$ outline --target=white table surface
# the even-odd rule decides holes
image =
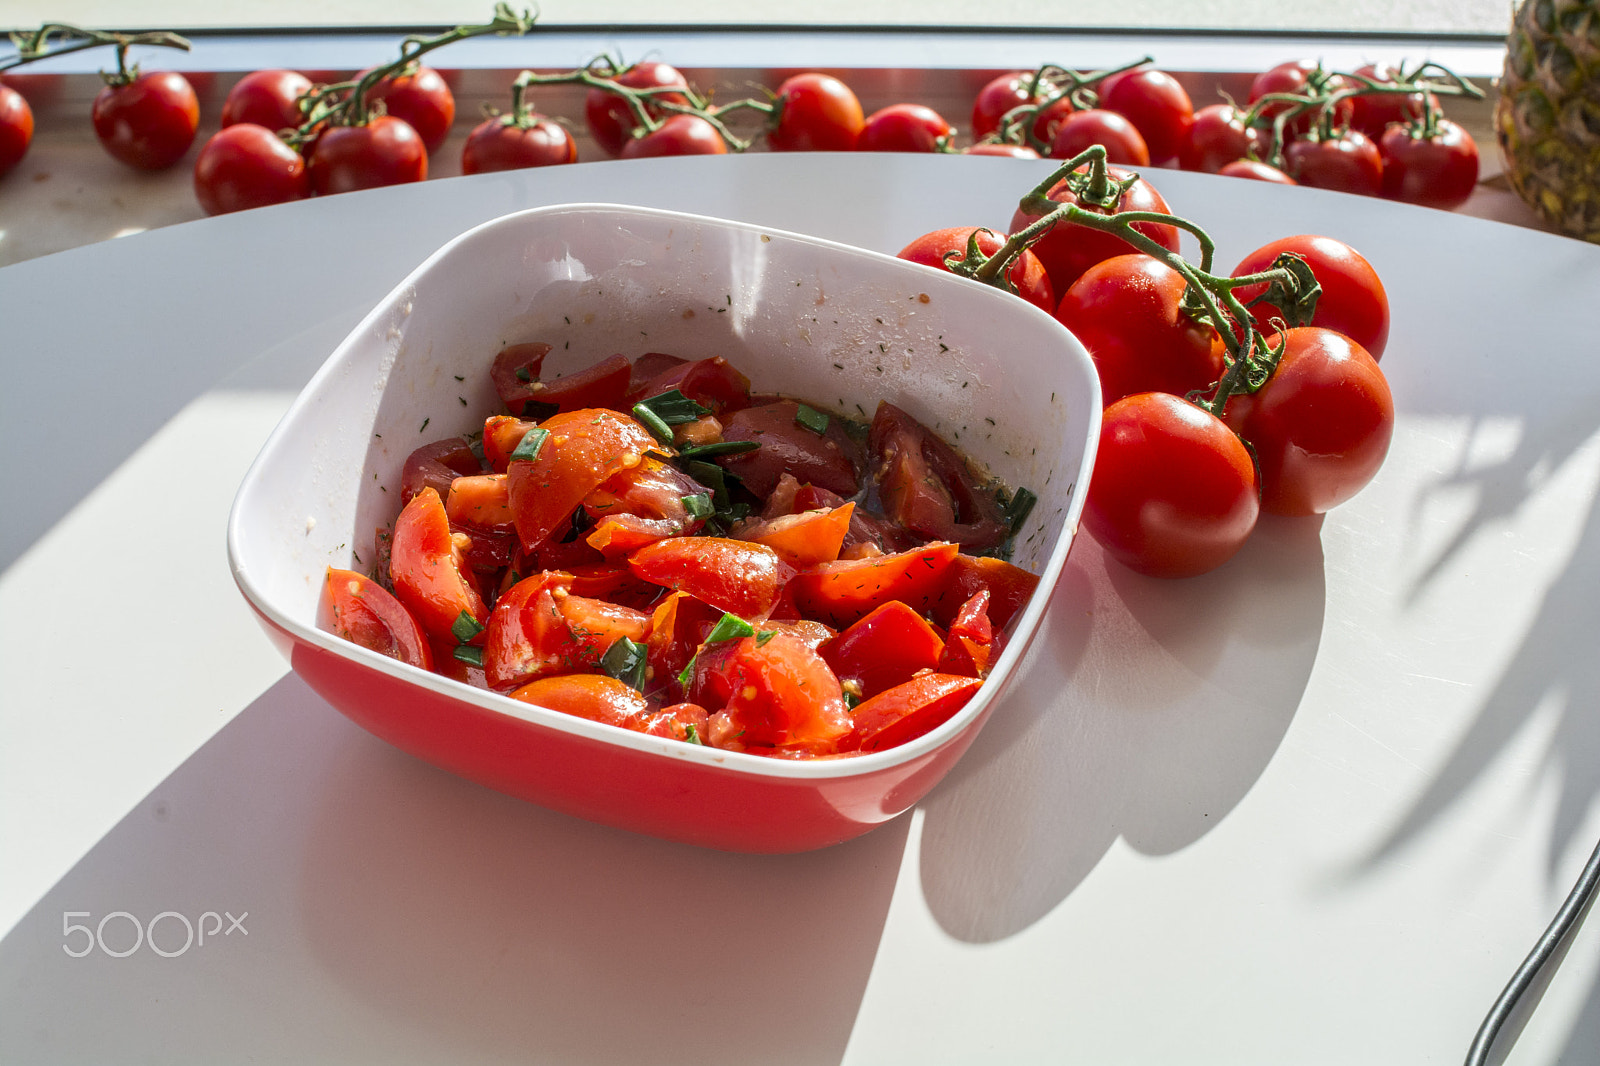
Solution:
[[[1336,235],[1368,253],[1388,284],[1396,315],[1385,366],[1398,402],[1397,439],[1378,481],[1324,520],[1266,521],[1241,557],[1204,579],[1160,583],[1122,571],[1081,538],[1023,674],[961,765],[912,813],[854,842],[810,855],[747,858],[667,844],[559,816],[460,781],[369,738],[286,672],[228,579],[222,533],[234,487],[292,395],[362,313],[433,248],[471,224],[528,205],[600,199],[715,213],[892,251],[925,229],[964,223],[1001,226],[1041,165],[989,158],[770,156],[599,164],[428,183],[177,225],[0,269],[0,440],[4,444],[0,630],[0,1062],[724,1062],[1459,1063],[1483,1013],[1553,913],[1600,832],[1600,668],[1593,640],[1600,625],[1600,352],[1592,328],[1600,248],[1492,222],[1318,192],[1163,171],[1157,183],[1176,210],[1213,229],[1224,269],[1273,236],[1306,231]],[[1567,1066],[1600,1058],[1600,928],[1577,935],[1508,1061]],[[64,923],[93,924],[121,910],[146,923],[160,913],[245,915],[244,928],[179,954],[69,957]],[[127,918],[102,929],[113,950],[133,942]],[[167,918],[158,943],[175,951],[183,929]]]

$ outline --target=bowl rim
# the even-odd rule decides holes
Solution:
[[[229,567],[237,587],[256,612],[296,642],[308,644],[450,699],[513,719],[636,752],[654,754],[744,776],[804,782],[864,777],[920,760],[962,735],[984,712],[1011,679],[1042,621],[1075,538],[1098,443],[1100,404],[1098,376],[1086,351],[1063,325],[1042,310],[996,288],[874,250],[769,226],[674,210],[603,202],[580,202],[520,209],[474,225],[442,244],[379,299],[337,345],[303,387],[262,446],[237,490],[228,518],[226,539]],[[858,259],[890,270],[925,271],[924,285],[972,286],[991,294],[1008,313],[1039,317],[1073,342],[1062,347],[1078,363],[1090,390],[1083,457],[1055,547],[1038,570],[1039,585],[1017,618],[1013,633],[1027,633],[1028,640],[1010,640],[974,699],[943,724],[904,745],[866,754],[802,759],[775,758],[693,744],[617,728],[522,701],[401,662],[304,623],[279,608],[251,577],[244,524],[252,499],[294,429],[359,341],[411,291],[419,278],[462,245],[488,231],[561,215],[619,215],[755,234],[811,247],[826,254]]]

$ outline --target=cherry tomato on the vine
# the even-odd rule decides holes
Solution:
[[[1390,124],[1410,121],[1420,117],[1423,112],[1422,93],[1368,93],[1351,98],[1350,125],[1362,131],[1375,141],[1379,141]],[[1357,69],[1354,73],[1367,77],[1380,84],[1397,85],[1397,72],[1386,64],[1370,64]],[[1431,102],[1438,109],[1437,97]]]
[[[1167,393],[1142,393],[1121,399],[1104,410],[1095,466],[1083,513],[1083,525],[1110,556],[1136,571],[1158,577],[1188,577],[1205,573],[1228,561],[1247,541],[1259,514],[1257,477],[1250,454],[1234,432],[1216,417],[1185,400]]]
[[[899,152],[932,152],[940,150],[940,142],[948,139],[953,131],[948,122],[932,109],[920,104],[902,103],[888,106],[867,117],[857,140],[856,149],[862,151]]]
[[[30,145],[34,127],[34,121],[31,107],[21,94],[8,85],[0,84],[0,177],[11,170],[25,155]]]
[[[1262,510],[1281,515],[1321,514],[1350,498],[1373,478],[1387,454],[1394,427],[1393,401],[1386,379],[1370,354],[1342,334],[1316,327],[1303,327],[1267,338],[1268,346],[1287,345],[1274,374],[1258,393],[1231,397],[1224,412],[1225,421],[1253,446],[1260,469]]]
[[[463,146],[462,173],[466,175],[549,165],[569,164],[577,161],[576,143],[565,128],[548,118],[536,117],[526,124],[516,121],[513,116],[500,116],[484,120],[472,130]]]
[[[1281,170],[1266,163],[1248,159],[1237,159],[1222,167],[1217,173],[1227,176],[1287,185],[1298,185],[1296,181]]]
[[[1055,317],[1078,337],[1090,354],[1101,382],[1103,403],[1108,405],[1128,395],[1144,392],[1166,392],[1181,396],[1214,383],[1222,375],[1224,350],[1221,338],[1212,327],[1198,323],[1183,311],[1182,300],[1188,284],[1176,270],[1146,254],[1136,253],[1111,257],[1090,267],[1063,295]]]
[[[410,124],[421,139],[428,153],[435,151],[445,140],[454,121],[456,110],[453,94],[443,76],[435,69],[420,65],[414,65],[396,74],[378,81],[367,94],[370,101],[383,101],[385,113]]]
[[[219,124],[224,128],[240,123],[254,123],[274,132],[281,129],[298,127],[303,121],[296,102],[313,88],[313,82],[303,74],[291,70],[271,69],[248,73],[230,89],[222,108]]]
[[[985,137],[997,130],[1004,115],[1015,108],[1035,101],[1036,97],[1029,94],[1028,87],[1034,76],[1033,72],[1018,71],[1000,75],[992,79],[980,89],[974,101],[970,125],[972,136],[978,139]]]
[[[599,89],[590,89],[586,95],[584,109],[585,119],[592,136],[605,152],[614,157],[621,155],[637,123],[625,99],[618,95]],[[676,68],[661,62],[642,62],[634,65],[611,80],[632,89],[655,89],[688,88],[688,82]],[[687,98],[681,93],[669,92],[651,98],[679,104],[688,103]],[[663,113],[647,104],[645,109],[657,119]]]
[[[422,139],[408,123],[390,114],[372,117],[366,125],[330,127],[319,135],[307,158],[307,168],[314,192],[324,195],[426,180],[428,171],[428,158]]]
[[[1420,137],[1409,124],[1393,124],[1383,135],[1378,147],[1383,161],[1382,195],[1391,199],[1448,210],[1461,206],[1470,198],[1478,180],[1479,154],[1474,138],[1456,123],[1442,118],[1436,120],[1434,134]]]
[[[1280,64],[1256,76],[1250,89],[1249,102],[1253,105],[1269,94],[1286,93],[1304,95],[1313,92],[1330,92],[1349,87],[1353,84],[1342,75],[1324,70],[1319,63],[1308,60],[1292,60]],[[1305,134],[1317,121],[1317,111],[1313,108],[1302,113],[1286,125],[1286,132],[1293,135]],[[1347,98],[1334,107],[1332,126],[1337,128],[1348,125],[1351,113],[1351,99]],[[1268,103],[1261,114],[1269,120],[1294,106],[1289,101]]]
[[[1051,143],[1050,157],[1056,159],[1071,159],[1092,145],[1100,144],[1106,148],[1108,162],[1140,167],[1150,164],[1150,154],[1143,137],[1131,121],[1116,112],[1096,108],[1073,112],[1065,117],[1057,127]]]
[[[854,149],[865,121],[863,110],[854,92],[842,81],[826,74],[810,72],[789,77],[778,87],[773,118],[766,132],[768,147],[775,151],[846,151]]]
[[[1326,137],[1308,136],[1290,142],[1284,151],[1285,170],[1301,184],[1311,187],[1364,195],[1377,195],[1381,190],[1383,181],[1381,156],[1376,145],[1365,134],[1353,129],[1342,129]]]
[[[194,188],[199,201],[208,216],[302,199],[310,195],[311,187],[304,159],[271,130],[253,123],[236,123],[219,131],[208,140],[197,157],[194,173]]]
[[[198,99],[190,83],[180,74],[173,72],[151,72],[139,75],[125,84],[109,84],[100,91],[92,105],[91,116],[96,135],[107,152],[123,163],[139,169],[158,170],[172,166],[186,153],[193,141],[200,120]]]
[[[965,258],[969,238],[976,232],[979,251],[985,256],[993,256],[1005,244],[1005,237],[990,230],[980,230],[975,227],[960,227],[937,230],[917,238],[898,253],[898,258],[942,269],[949,269],[944,256],[956,252],[958,260]],[[1048,313],[1055,310],[1054,291],[1043,266],[1031,251],[1023,250],[1006,274],[1019,295]]]
[[[1187,142],[1194,120],[1194,109],[1191,99],[1178,81],[1166,72],[1149,68],[1141,68],[1109,76],[1099,86],[1100,106],[1123,115],[1130,120],[1143,137],[1152,164],[1161,165],[1175,158]]]
[[[1310,325],[1336,330],[1362,346],[1376,360],[1380,360],[1386,346],[1390,319],[1389,304],[1383,283],[1369,262],[1350,246],[1332,238],[1313,235],[1296,235],[1272,242],[1248,254],[1232,272],[1233,278],[1267,271],[1281,253],[1293,253],[1306,261],[1323,289]],[[1281,312],[1264,301],[1251,308],[1258,327],[1263,333],[1274,332],[1270,320]],[[1263,286],[1249,286],[1236,290],[1235,296],[1247,303],[1263,290]]]
[[[1266,140],[1259,129],[1246,127],[1243,123],[1244,113],[1230,104],[1214,104],[1201,108],[1195,115],[1187,137],[1180,150],[1179,159],[1181,169],[1215,173],[1228,163],[1264,152]]]
[[[665,156],[727,154],[727,146],[717,129],[704,119],[694,115],[672,114],[657,129],[638,137],[632,137],[621,147],[621,158],[630,159]]]
[[[1115,256],[1138,250],[1120,237],[1076,224],[1057,224],[1030,248],[1044,265],[1057,292],[1064,293],[1079,276],[1093,264]],[[1115,212],[1140,211],[1171,213],[1158,191],[1142,178],[1137,178],[1126,190],[1115,205]],[[1170,225],[1139,221],[1134,228],[1172,252],[1179,249],[1178,230]],[[1059,203],[1078,203],[1065,178],[1048,192],[1048,198]],[[1038,216],[1029,215],[1019,206],[1011,221],[1011,233],[1016,233],[1037,220]],[[1108,166],[1109,180],[1120,182],[1135,176],[1132,172],[1118,166]]]

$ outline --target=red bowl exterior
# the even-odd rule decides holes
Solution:
[[[580,818],[665,839],[734,852],[785,853],[811,850],[849,840],[903,813],[924,796],[964,753],[987,717],[994,700],[958,734],[921,756],[863,773],[855,770],[851,759],[837,760],[838,776],[767,776],[596,740],[454,698],[307,641],[280,627],[256,608],[258,619],[301,677],[339,711],[372,734],[417,757],[489,788]]]

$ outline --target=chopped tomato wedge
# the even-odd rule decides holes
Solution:
[[[654,610],[647,642],[648,687],[653,691],[658,689],[675,695],[683,692],[677,678],[695,656],[699,647],[723,613],[684,593],[675,592],[668,595]]]
[[[520,687],[510,693],[511,698],[573,716],[624,728],[635,728],[647,714],[647,705],[643,695],[623,682],[604,674],[571,674],[538,679]]]
[[[937,665],[937,672],[976,677],[986,676],[995,649],[994,631],[986,611],[991,597],[989,590],[983,589],[973,595],[961,607],[947,634],[947,642]]]
[[[528,431],[537,427],[537,422],[509,416],[493,416],[486,420],[482,438],[485,460],[494,472],[506,473],[509,467],[511,454],[522,442]]]
[[[976,694],[982,683],[978,678],[929,673],[884,691],[858,705],[854,711],[854,729],[842,746],[868,752],[898,746],[927,733],[950,719]]]
[[[542,341],[511,345],[501,350],[491,367],[491,380],[501,400],[512,414],[520,416],[536,390],[544,358],[552,348]]]
[[[426,670],[433,669],[433,656],[421,627],[396,597],[366,576],[352,571],[329,567],[327,571],[320,624],[322,628],[361,646]]]
[[[508,470],[510,499],[517,532],[525,549],[531,551],[542,545],[552,532],[565,525],[579,503],[606,480],[640,462],[644,452],[656,445],[647,430],[632,418],[610,410],[582,409],[553,415],[538,427],[548,434],[533,459],[513,459]]]
[[[574,661],[593,667],[617,640],[624,638],[643,643],[650,629],[650,616],[642,612],[601,600],[567,594],[555,596],[557,606],[568,627],[571,644],[575,646]]]
[[[688,361],[680,357],[654,352],[641,355],[633,363],[628,393],[624,401],[630,409],[634,403],[659,393],[649,391],[652,382],[673,368],[685,365]]]
[[[664,708],[634,727],[647,734],[666,737],[694,744],[706,744],[707,727],[709,712],[704,708],[692,703],[679,703]]]
[[[860,682],[860,696],[869,697],[911,679],[919,670],[931,670],[939,664],[946,643],[926,620],[903,602],[893,601],[876,609],[852,625],[821,650],[822,656],[840,679]]]
[[[978,557],[962,554],[957,556],[947,572],[947,583],[928,606],[928,612],[935,621],[947,626],[952,625],[961,607],[977,592],[987,590],[992,595],[986,611],[994,627],[1004,628],[1026,604],[1039,585],[1039,577],[1007,561],[990,557]]]
[[[715,608],[754,623],[770,616],[786,583],[796,572],[771,549],[762,545],[709,537],[679,537],[642,547],[629,557],[629,566],[636,575],[655,584],[689,594]]]
[[[675,390],[716,414],[746,406],[750,400],[750,380],[720,356],[697,361],[682,363],[669,367],[647,383],[640,399],[645,399]]]
[[[848,497],[859,491],[859,471],[862,459],[860,446],[846,434],[838,418],[828,418],[826,430],[821,435],[798,422],[800,404],[790,399],[737,411],[723,422],[724,441],[753,441],[761,445],[756,451],[719,456],[717,462],[729,472],[738,476],[753,493],[764,498],[774,490],[785,472],[802,484],[811,484]]]
[[[480,530],[512,530],[513,524],[506,474],[479,474],[457,477],[451,484],[445,507],[449,522],[455,526],[465,526]]]
[[[785,634],[794,638],[805,644],[813,650],[818,651],[837,635],[837,631],[821,622],[801,619],[793,621],[785,621],[769,620],[761,625],[762,632],[771,631]]]
[[[953,448],[902,409],[882,400],[875,414],[869,436],[869,453],[885,515],[914,533],[927,538],[956,541],[964,548],[980,550],[1000,545],[1009,530],[1003,512],[993,492],[980,488],[964,460]]]
[[[522,580],[501,596],[489,618],[483,646],[483,665],[489,686],[500,691],[566,669],[565,654],[571,650],[571,634],[565,617],[557,605],[554,593],[565,590],[572,580],[570,575],[557,571],[547,571]]]
[[[448,494],[451,483],[457,476],[481,473],[481,465],[465,438],[455,437],[427,444],[413,451],[404,463],[402,471],[402,502],[407,503],[424,487],[433,487],[442,500]]]
[[[625,357],[618,353],[585,370],[550,381],[535,382],[529,395],[529,402],[535,404],[554,405],[558,411],[566,412],[588,408],[620,409],[623,405],[631,372],[631,366]]]
[[[636,577],[624,562],[577,566],[569,569],[573,579],[570,590],[573,594],[606,600],[612,603],[643,609],[651,608],[666,594],[664,589]]]
[[[718,661],[705,653],[697,660],[693,700],[709,707],[702,693],[728,693],[720,709],[738,728],[732,738],[742,747],[774,747],[825,753],[835,750],[839,740],[851,732],[852,724],[839,682],[820,655],[798,640],[782,633],[769,638],[747,637],[730,643]]]
[[[426,486],[403,508],[393,531],[390,576],[395,593],[428,634],[441,639],[451,636],[452,627],[463,612],[481,625],[489,613],[477,590],[466,576],[463,551],[472,542],[465,534],[452,534],[445,509],[436,490]]]
[[[851,501],[830,510],[818,509],[757,521],[736,533],[738,539],[761,544],[773,549],[783,561],[799,569],[837,559],[849,529],[855,506]]]
[[[847,626],[885,604],[899,599],[921,613],[943,588],[945,573],[959,553],[956,543],[931,543],[911,551],[856,560],[845,560],[820,564],[799,573],[788,583],[796,604],[804,615],[838,627]]]

